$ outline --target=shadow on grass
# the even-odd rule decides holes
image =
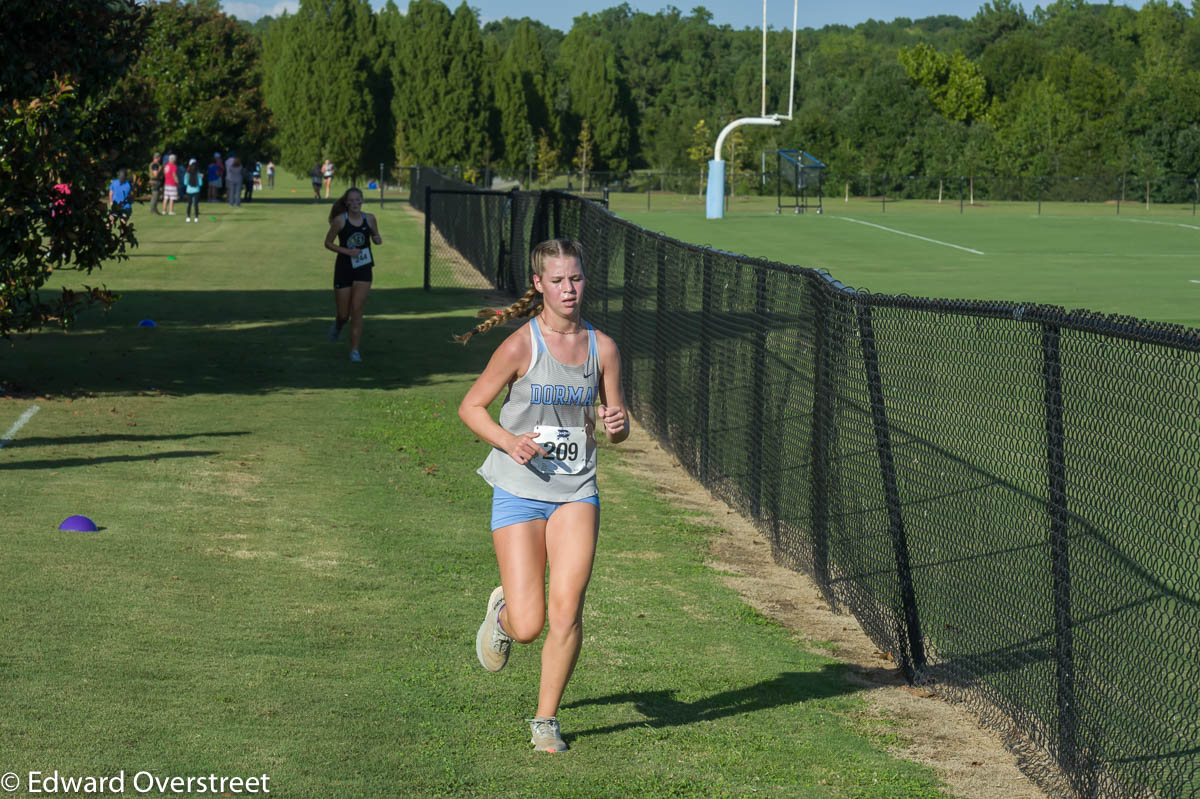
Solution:
[[[213,394],[257,394],[285,390],[361,388],[393,389],[437,381],[437,375],[481,372],[504,331],[466,348],[450,339],[478,324],[474,312],[489,302],[481,291],[403,289],[374,289],[368,299],[361,350],[365,362],[353,365],[348,359],[348,329],[335,344],[327,338],[334,311],[333,290],[226,291],[126,291],[108,314],[87,314],[74,332],[49,331],[13,342],[15,347],[0,353],[1,388],[15,395],[69,395],[157,391],[172,395]],[[142,319],[154,319],[156,328],[138,327]]]
[[[0,463],[0,471],[55,469],[111,463],[124,463],[142,461],[156,461],[160,459],[173,459],[199,457],[208,457],[223,454],[219,451],[211,450],[197,450],[193,451],[182,451],[150,453],[143,455],[123,455],[89,458],[69,458],[10,462]]]
[[[817,672],[785,672],[772,679],[741,688],[720,692],[699,700],[689,702],[677,700],[673,689],[636,692],[624,692],[578,701],[565,705],[564,709],[595,705],[611,705],[630,704],[646,718],[590,729],[580,730],[566,737],[575,738],[608,734],[643,726],[654,728],[676,727],[836,696],[854,693],[861,690],[846,680],[844,675],[846,668],[843,664],[825,664]]]
[[[11,439],[6,442],[5,449],[9,451],[23,447],[93,445],[122,441],[138,443],[196,438],[211,438],[250,435],[249,431],[227,431],[222,432],[152,435],[113,434],[55,437],[34,436]]]

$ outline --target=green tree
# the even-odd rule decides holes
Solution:
[[[991,0],[982,6],[965,30],[966,55],[972,58],[977,58],[991,46],[1030,27],[1030,20],[1022,7],[1011,0]]]
[[[532,25],[523,22],[516,27],[515,32],[497,67],[494,85],[494,99],[499,117],[499,142],[500,160],[508,169],[519,170],[527,165],[527,152],[536,146],[533,130],[556,131],[556,120],[549,114],[550,102],[548,96],[549,70],[540,42]]]
[[[0,68],[0,201],[6,220],[0,228],[0,336],[36,329],[55,322],[68,327],[80,311],[96,302],[108,306],[116,297],[102,288],[64,289],[55,297],[44,297],[41,290],[55,268],[73,268],[89,274],[110,259],[127,257],[127,248],[137,245],[131,224],[111,223],[106,209],[96,198],[105,196],[115,168],[133,166],[127,145],[141,136],[150,121],[142,98],[119,89],[144,37],[146,18],[132,0],[114,0],[104,3],[63,0],[52,3],[7,3],[0,7],[0,25],[9,32]],[[57,184],[68,184],[69,195],[56,189]]]
[[[155,123],[151,135],[153,148],[198,155],[211,151],[214,146],[223,150],[235,147],[261,154],[274,132],[264,104],[261,88],[260,48],[257,40],[232,18],[221,13],[216,3],[200,4],[159,3],[146,7],[150,23],[144,47],[140,51],[130,77],[150,87]]]
[[[597,167],[620,171],[627,169],[630,159],[631,131],[625,90],[621,84],[612,45],[599,37],[573,29],[564,41],[560,54],[559,68],[564,87],[567,91],[568,127],[563,132],[568,140],[576,140],[582,119],[591,120],[596,145]]]
[[[455,162],[466,165],[479,165],[486,161],[489,148],[489,117],[492,106],[491,83],[486,77],[483,42],[476,16],[465,1],[457,7],[452,18],[450,46],[451,56],[447,78],[443,109],[447,116],[443,123],[448,127],[449,140],[442,143],[454,148],[441,162]]]
[[[536,160],[540,183],[546,184],[552,179],[559,166],[559,152],[552,142],[548,133],[544,130],[539,132]]]
[[[452,85],[449,75],[466,76],[470,55],[457,59],[453,49],[455,18],[446,6],[436,0],[412,0],[406,14],[401,15],[389,1],[388,9],[393,10],[397,21],[386,29],[394,51],[392,66],[393,115],[399,128],[403,129],[404,149],[414,163],[442,166],[461,164],[465,159],[466,141],[461,139],[463,121],[453,117],[464,112],[465,87]]]
[[[386,114],[381,115],[371,87],[377,84],[374,72],[379,59],[380,43],[376,37],[374,17],[366,0],[302,0],[296,15],[283,15],[270,29],[265,45],[267,104],[277,121],[280,164],[298,174],[304,174],[324,158],[332,160],[341,174],[354,178],[374,174],[380,162],[390,160],[390,151],[380,151],[392,141],[394,127]]]
[[[690,144],[687,149],[687,159],[699,169],[699,192],[702,196],[705,190],[707,166],[709,161],[713,158],[713,138],[704,119],[699,119],[692,128]]]
[[[1069,173],[1068,161],[1069,143],[1072,135],[1081,126],[1081,118],[1062,93],[1046,80],[1022,82],[1010,99],[994,108],[989,118],[995,131],[997,164],[1003,164],[1007,173],[1024,176],[1055,175]]]
[[[919,86],[926,90],[935,107],[948,119],[968,122],[982,117],[987,108],[986,82],[979,66],[965,57],[960,50],[949,56],[939,53],[930,44],[922,43],[910,48],[901,48],[898,57],[908,76]]]
[[[590,171],[592,166],[592,162],[594,145],[588,120],[584,119],[581,126],[577,151],[572,163],[576,170],[580,172],[582,180],[583,191],[587,192]]]

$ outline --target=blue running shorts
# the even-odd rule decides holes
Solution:
[[[494,486],[491,527],[493,531],[506,526],[540,519],[548,520],[552,513],[567,502],[553,502],[522,498]],[[598,494],[574,501],[587,503],[599,507]]]

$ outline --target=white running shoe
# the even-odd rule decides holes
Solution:
[[[559,725],[555,717],[544,718],[540,717],[527,720],[531,723],[531,741],[536,751],[549,752],[553,753],[565,751],[569,748],[561,736]]]
[[[485,618],[478,631],[476,645],[477,659],[488,672],[497,672],[506,666],[513,639],[503,632],[498,620],[498,614],[504,603],[503,588],[499,586],[494,589],[489,598]]]

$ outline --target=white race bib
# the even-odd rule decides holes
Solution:
[[[360,249],[359,255],[351,257],[350,261],[352,268],[356,269],[365,266],[369,266],[373,263],[370,248],[365,247]]]
[[[537,425],[534,431],[537,435],[535,442],[547,453],[543,456],[536,456],[531,462],[532,467],[543,474],[565,473],[570,474],[577,474],[585,468],[587,460],[585,427],[561,427],[545,425]]]

